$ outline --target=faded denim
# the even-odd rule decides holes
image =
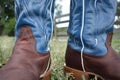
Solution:
[[[116,12],[117,0],[71,0],[70,11],[70,22],[69,26],[68,31],[69,36],[68,43],[72,48],[78,51],[83,52],[88,54],[97,55],[99,56],[104,55],[107,53],[107,49],[105,44],[107,36],[107,33],[112,32],[113,32],[113,28],[115,15]],[[53,20],[54,6],[55,0],[15,0],[15,6],[16,22],[17,20],[16,27],[16,37],[18,37],[20,29],[23,25],[29,25],[32,29],[34,35],[37,42],[36,50],[39,52],[44,53],[45,53],[50,50],[49,43],[51,37],[53,32]]]
[[[117,0],[71,0],[70,18],[70,24],[68,30],[68,32],[70,36],[68,42],[71,47],[76,50],[81,52],[81,51],[85,53],[99,56],[104,55],[107,53],[107,49],[105,43],[106,43],[107,33],[112,32],[113,32],[113,28],[115,15],[116,12]]]
[[[36,50],[41,53],[46,53],[50,50],[49,46],[49,42],[53,32],[53,18],[54,8],[54,4],[55,0],[15,0],[15,7],[16,23],[16,37],[18,37],[20,29],[22,26],[27,25],[31,27],[35,38],[37,43],[36,46]]]

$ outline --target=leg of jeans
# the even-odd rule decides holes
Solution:
[[[53,32],[53,18],[54,8],[54,4],[55,0],[15,0],[15,7],[16,23],[16,38],[18,38],[21,26],[25,26],[26,25],[31,27],[32,31],[37,43],[36,46],[36,50],[41,53],[45,53],[49,51],[49,42]]]
[[[70,22],[68,32],[70,36],[69,37],[68,44],[74,49],[80,52],[84,52],[85,53],[99,56],[104,55],[107,53],[107,49],[105,44],[107,36],[107,32],[108,33],[113,31],[113,27],[114,21],[116,10],[117,0],[71,0],[70,17]]]

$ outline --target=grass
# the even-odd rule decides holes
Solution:
[[[65,61],[64,59],[66,47],[67,45],[67,40],[60,40],[62,41],[58,40],[52,39],[50,43],[51,44],[50,48],[51,47],[52,64],[52,73],[53,71],[52,75],[52,79],[50,80],[68,80],[66,79],[68,78],[64,77],[63,72],[64,61]],[[0,37],[0,65],[5,64],[9,58],[12,52],[12,51],[14,44],[15,39],[12,37],[11,37],[4,36]],[[115,36],[112,43],[114,49],[118,52],[120,53],[120,38],[115,39]]]
[[[6,62],[9,58],[12,52],[13,47],[14,43],[14,38],[12,37],[11,37],[4,36],[0,37],[0,65],[3,64],[7,63]]]

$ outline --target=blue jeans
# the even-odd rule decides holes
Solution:
[[[68,41],[68,45],[72,47],[74,49],[80,52],[82,51],[83,52],[88,54],[95,55],[99,56],[104,55],[107,53],[107,49],[105,44],[107,36],[107,33],[112,32],[113,32],[113,28],[115,15],[116,11],[117,0],[71,0],[70,11],[70,21],[68,29],[69,37]],[[50,50],[49,45],[50,40],[53,32],[53,17],[55,0],[15,0],[15,6],[16,24],[16,37],[18,38],[19,33],[20,29],[23,25],[26,25],[30,26],[32,30],[37,43],[36,46],[36,50],[39,52],[44,54]]]

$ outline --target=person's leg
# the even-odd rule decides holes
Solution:
[[[116,10],[117,0],[71,0],[70,19],[70,23],[68,31],[69,35],[68,45],[66,53],[66,65],[74,69],[81,70],[85,72],[92,72],[98,74],[104,78],[106,80],[119,80],[120,78],[120,68],[119,70],[120,64],[120,57],[111,47],[111,42],[113,29],[114,21]],[[117,73],[117,74],[114,73],[118,72]]]
[[[14,47],[12,55],[10,59],[5,66],[3,66],[0,70],[0,80],[50,80],[50,70],[49,72],[50,64],[50,55],[49,42],[52,35],[53,29],[53,22],[54,4],[55,0],[15,0],[15,7],[16,25],[16,40],[15,47]]]

